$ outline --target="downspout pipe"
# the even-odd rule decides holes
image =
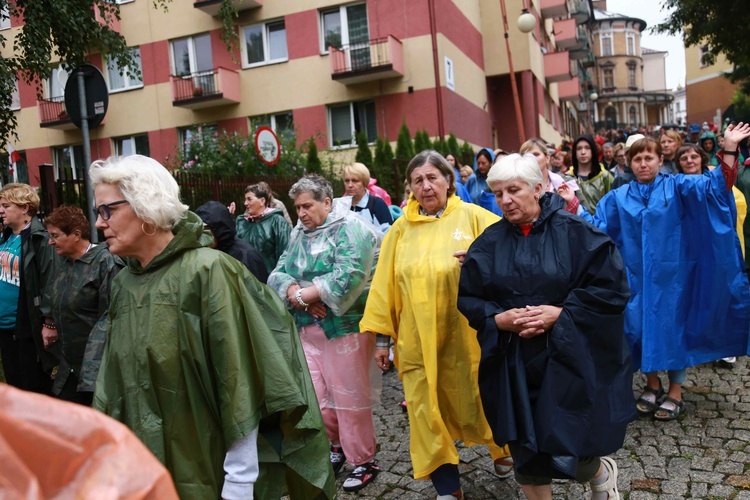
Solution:
[[[433,59],[435,78],[435,86],[436,104],[438,119],[438,134],[440,139],[445,138],[443,105],[442,98],[442,92],[440,78],[440,68],[438,54],[436,19],[435,6],[435,0],[428,0],[431,39],[432,43]]]

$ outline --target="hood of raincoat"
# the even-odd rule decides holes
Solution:
[[[592,166],[589,178],[592,178],[599,174],[602,169],[598,159],[598,152],[597,145],[593,137],[588,134],[584,134],[576,139],[572,147],[571,155],[574,175],[578,175],[578,161],[575,153],[578,142],[585,141],[590,145],[592,153]]]
[[[196,209],[195,214],[199,216],[205,224],[209,226],[217,242],[217,249],[224,251],[232,244],[236,236],[236,226],[227,208],[221,203],[217,201],[209,201]]]
[[[718,146],[718,142],[714,133],[709,131],[706,131],[700,136],[699,143],[702,149],[704,141],[709,139],[713,140],[713,149],[707,153],[711,156],[716,154],[719,150]]]
[[[477,169],[477,161],[478,157],[482,151],[486,151],[489,155],[491,160],[490,159],[490,164],[494,163],[495,157],[493,150],[489,148],[484,147],[479,150],[475,156],[473,166],[474,171],[476,175],[486,177],[486,174],[480,174]],[[460,176],[457,178],[460,179]]]
[[[206,247],[211,247],[214,243],[214,238],[209,230],[204,230],[204,224],[202,219],[192,212],[188,211],[184,217],[173,230],[174,237],[163,251],[159,254],[144,268],[136,258],[126,258],[127,268],[136,275],[156,269],[166,264],[185,251],[197,248]]]

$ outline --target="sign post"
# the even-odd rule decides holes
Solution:
[[[91,242],[98,243],[98,235],[95,225],[96,219],[93,214],[94,204],[94,195],[89,173],[89,167],[92,161],[89,130],[100,125],[106,114],[108,103],[108,91],[103,75],[95,66],[88,64],[83,64],[72,72],[65,85],[65,102],[66,110],[72,121],[82,132],[83,147],[85,167],[84,172],[84,180],[88,206],[84,211],[90,223],[91,231]]]

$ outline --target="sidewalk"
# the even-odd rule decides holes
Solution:
[[[750,376],[746,357],[739,358],[733,370],[715,369],[710,363],[689,369],[683,392],[687,413],[675,422],[658,422],[644,418],[630,424],[624,446],[615,456],[619,469],[618,485],[623,499],[633,500],[695,498],[733,498],[737,500],[750,500]],[[434,498],[436,494],[430,482],[413,480],[409,452],[409,432],[406,414],[399,405],[403,398],[400,382],[395,372],[389,372],[383,379],[382,405],[375,410],[375,423],[379,447],[377,459],[382,471],[374,482],[356,494],[345,493],[340,487],[351,467],[348,463],[338,476],[339,498],[386,499],[412,500]],[[500,481],[493,473],[492,463],[486,447],[460,448],[462,488],[468,500],[524,498],[514,480]],[[588,485],[562,481],[553,483],[554,498],[576,499],[589,497]],[[634,392],[639,393],[646,379],[639,373],[634,384]]]

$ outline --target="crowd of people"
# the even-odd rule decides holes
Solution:
[[[517,153],[481,147],[471,166],[461,165],[456,156],[429,150],[416,154],[405,171],[406,196],[398,208],[375,185],[366,166],[356,162],[342,169],[345,191],[337,199],[327,178],[305,174],[288,191],[298,218],[296,225],[266,182],[246,188],[243,213],[218,200],[189,211],[171,174],[155,160],[137,155],[95,161],[89,169],[94,188],[96,225],[105,242],[93,244],[87,218],[80,208],[62,205],[40,220],[38,193],[28,185],[10,183],[0,189],[0,214],[4,229],[0,245],[0,352],[8,384],[94,408],[125,424],[166,467],[181,498],[280,498],[333,498],[336,476],[349,463],[343,490],[355,492],[376,480],[379,471],[373,411],[380,403],[381,372],[395,366],[403,383],[414,478],[430,480],[440,500],[462,499],[457,442],[488,446],[498,479],[514,476],[528,498],[551,499],[551,479],[569,479],[590,484],[593,500],[617,499],[617,463],[609,456],[623,445],[627,424],[639,416],[672,421],[686,412],[681,390],[689,367],[710,361],[727,365],[749,351],[750,316],[745,195],[750,195],[750,167],[744,166],[750,124],[729,124],[718,138],[707,130],[692,142],[678,133],[583,135],[557,149],[535,137],[523,143]],[[633,397],[633,374],[641,369],[647,384]],[[663,386],[658,372],[667,371],[668,387]]]

